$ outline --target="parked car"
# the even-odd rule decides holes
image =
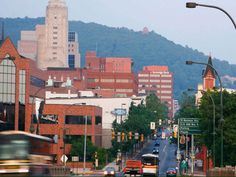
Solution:
[[[166,177],[176,177],[177,176],[177,172],[176,168],[168,168],[166,172]]]
[[[113,167],[106,167],[106,169],[105,169],[103,174],[105,175],[103,176],[111,176],[115,177],[116,176],[115,172],[115,168]]]

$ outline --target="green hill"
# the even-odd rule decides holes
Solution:
[[[181,93],[190,87],[196,87],[198,83],[202,81],[201,76],[204,66],[196,65],[188,66],[184,64],[186,60],[190,59],[198,61],[207,62],[208,57],[201,52],[185,46],[178,45],[153,31],[147,34],[145,34],[125,28],[115,28],[93,23],[84,23],[80,21],[70,21],[69,25],[70,31],[77,31],[79,38],[80,50],[82,58],[82,67],[84,64],[84,58],[86,51],[97,51],[97,55],[100,57],[131,57],[134,62],[133,68],[135,72],[141,70],[143,66],[152,65],[167,65],[169,69],[174,75],[174,92],[175,98],[178,98]],[[44,24],[44,18],[25,18],[17,18],[13,19],[9,18],[0,18],[0,21],[3,20],[5,24],[5,35],[10,36],[15,45],[20,38],[20,30],[34,30],[36,24]],[[218,59],[213,59],[213,64],[217,70],[220,76],[226,75],[236,76],[236,65],[231,65],[226,61],[221,61]]]

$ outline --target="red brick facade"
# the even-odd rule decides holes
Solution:
[[[215,78],[216,78],[214,70],[209,66],[207,66],[203,75],[203,89],[206,90],[212,90],[215,86]],[[213,66],[211,56],[209,56],[208,60],[208,64]]]

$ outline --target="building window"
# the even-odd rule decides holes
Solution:
[[[100,116],[95,116],[95,124],[98,125],[102,124],[102,117]]]
[[[101,82],[105,82],[110,83],[116,81],[113,79],[101,79]]]
[[[68,58],[68,62],[69,68],[75,68],[75,55],[69,55]]]
[[[86,116],[85,118],[85,116],[75,115],[66,115],[65,124],[76,124],[85,125]],[[87,124],[90,125],[92,124],[92,118],[91,116],[87,116]]]
[[[0,120],[2,123],[0,127],[0,131],[7,130],[14,130],[15,122],[15,89],[16,79],[15,81],[16,75],[16,67],[14,63],[11,59],[2,59],[2,62],[0,62]],[[10,56],[5,56],[8,57]]]
[[[20,70],[19,73],[19,102],[23,104],[25,104],[25,92],[26,80],[25,82],[26,78],[26,74],[25,70]]]
[[[76,33],[74,32],[69,32],[68,39],[69,42],[76,42]]]
[[[15,103],[15,88],[16,80],[15,82],[16,73],[16,69],[15,65],[13,61],[9,59],[4,59],[0,64],[0,98],[0,102],[7,103]]]

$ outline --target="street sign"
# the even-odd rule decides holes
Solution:
[[[64,154],[63,154],[60,160],[64,163],[66,163],[68,159],[68,157]]]
[[[74,162],[78,162],[79,161],[79,157],[77,156],[72,156],[72,161]]]
[[[150,128],[151,130],[155,130],[155,122],[150,122]]]
[[[180,118],[179,127],[180,125],[179,130],[180,128],[180,133],[185,134],[200,134],[201,132],[199,128],[199,119],[197,118]]]

